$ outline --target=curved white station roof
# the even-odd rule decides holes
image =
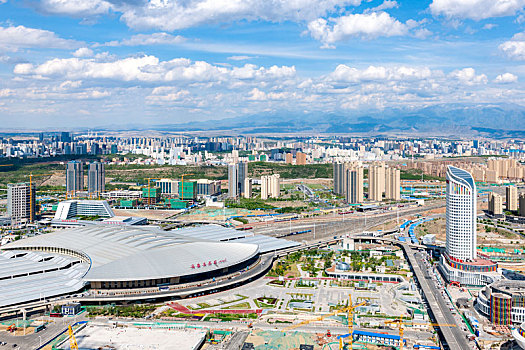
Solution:
[[[229,242],[216,242],[183,236],[175,231],[163,231],[157,228],[147,227],[119,227],[95,225],[59,231],[13,242],[1,247],[6,250],[32,250],[44,247],[51,247],[62,248],[83,253],[91,258],[91,266],[84,279],[88,281],[121,281],[154,279],[174,277],[209,272],[238,264],[251,258],[259,253],[259,248],[257,244],[253,244]]]

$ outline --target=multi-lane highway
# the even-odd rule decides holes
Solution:
[[[457,323],[445,301],[441,295],[438,289],[428,283],[432,279],[423,262],[423,253],[415,251],[406,244],[402,244],[404,250],[408,258],[426,300],[434,317],[434,321],[440,324],[455,324],[457,327],[440,327],[440,332],[442,336],[443,346],[447,349],[471,349],[472,347],[468,342],[465,334],[462,330],[462,326]]]

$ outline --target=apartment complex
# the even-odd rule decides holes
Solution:
[[[244,191],[245,180],[248,174],[248,162],[241,162],[237,163],[233,163],[228,165],[228,198],[236,198],[243,195]]]
[[[510,211],[517,211],[518,209],[518,194],[517,187],[513,186],[507,186],[506,189],[506,209]]]
[[[503,214],[503,197],[500,195],[496,193],[492,192],[489,193],[488,204],[488,210],[492,215],[496,217],[504,215]]]
[[[94,162],[89,164],[88,169],[88,191],[89,195],[94,197],[98,196],[105,191],[105,167],[103,163],[98,162]]]
[[[369,195],[369,199],[373,201],[382,201],[383,197],[383,193],[385,192],[385,179],[386,169],[384,164],[374,164],[369,167],[368,175]]]
[[[68,194],[75,195],[79,191],[83,191],[84,187],[84,178],[83,163],[80,161],[71,161],[67,163],[66,174],[66,190]]]
[[[280,196],[280,174],[275,174],[267,176],[261,176],[261,199],[276,198]]]
[[[16,225],[34,221],[35,217],[35,185],[32,186],[28,183],[17,183],[13,184],[8,184],[7,189],[7,214],[11,219],[11,224]]]
[[[363,167],[354,164],[346,170],[345,183],[345,199],[347,203],[362,203],[364,200],[364,175]]]

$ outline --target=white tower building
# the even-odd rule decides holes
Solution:
[[[475,182],[471,174],[464,170],[452,166],[448,166],[446,175],[446,251],[448,255],[452,260],[461,261],[471,261],[476,259],[476,199],[477,195]]]

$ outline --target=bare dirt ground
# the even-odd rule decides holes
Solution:
[[[141,217],[145,217],[152,220],[160,220],[165,219],[179,212],[175,210],[152,210],[138,209],[134,210],[118,209],[113,209],[116,216],[122,216]]]

